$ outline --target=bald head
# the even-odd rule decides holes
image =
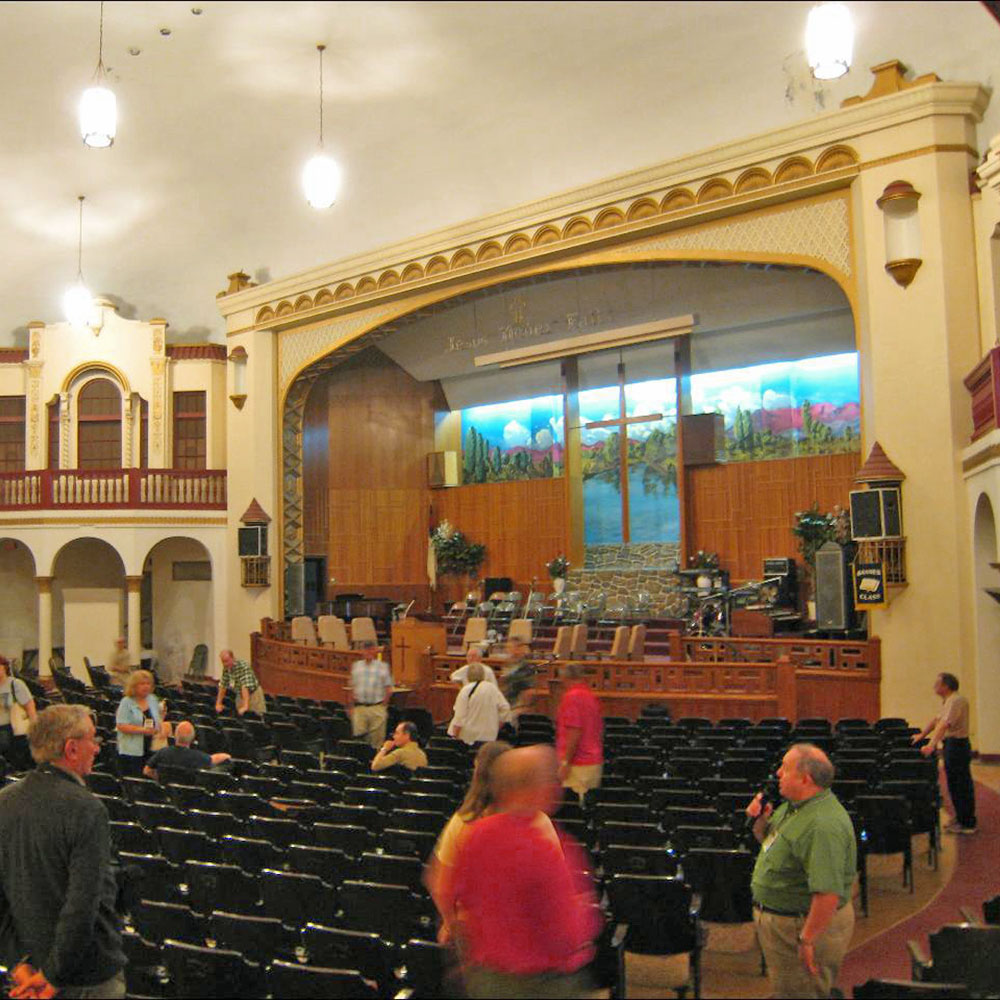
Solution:
[[[468,648],[466,658],[468,663],[477,663],[482,661],[483,657],[482,649],[479,646],[473,645]]]
[[[800,743],[788,748],[778,772],[780,790],[783,797],[792,801],[800,801],[809,798],[832,785],[835,772],[834,766],[824,752],[814,744]]]
[[[494,764],[490,778],[491,791],[498,811],[505,812],[528,811],[550,812],[555,804],[555,794],[558,788],[558,770],[557,759],[554,749],[547,745],[535,745],[511,750],[501,755]]]
[[[193,742],[195,738],[196,732],[192,723],[188,721],[182,721],[177,726],[175,732],[175,744],[184,747],[189,747]]]

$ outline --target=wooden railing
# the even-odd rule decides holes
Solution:
[[[971,399],[973,425],[972,442],[1000,425],[1000,347],[993,347],[963,380]]]
[[[828,670],[878,670],[880,666],[880,638],[874,637],[864,640],[805,640],[798,638],[755,638],[682,636],[674,633],[671,637],[671,659],[692,662],[773,663],[784,657],[801,669],[812,668]]]
[[[0,511],[47,510],[92,508],[101,509],[143,508],[148,509],[226,509],[226,470],[123,469],[119,470],[38,470],[0,474]]]

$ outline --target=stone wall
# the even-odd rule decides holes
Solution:
[[[650,594],[652,613],[655,617],[683,617],[686,601],[680,590],[680,579],[675,573],[681,551],[677,543],[652,543],[628,545],[599,545],[587,547],[585,563],[583,569],[571,569],[567,579],[567,590],[579,591],[589,604],[596,602],[601,594],[606,595],[607,607],[633,603],[640,592]]]

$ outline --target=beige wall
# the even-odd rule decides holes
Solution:
[[[33,556],[25,545],[10,538],[0,538],[0,592],[3,596],[3,612],[0,618],[0,651],[8,656],[15,655],[20,659],[23,655],[23,650],[37,648],[37,594]]]

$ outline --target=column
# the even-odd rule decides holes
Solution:
[[[142,647],[141,638],[141,587],[143,576],[126,576],[127,600],[127,633],[129,660],[131,666],[136,667],[140,665]]]
[[[49,661],[52,654],[52,586],[53,576],[37,576],[38,602],[37,610],[38,616],[38,657],[39,677],[51,676]]]

